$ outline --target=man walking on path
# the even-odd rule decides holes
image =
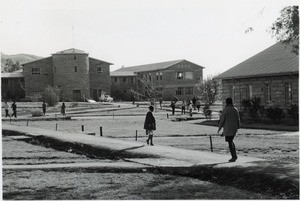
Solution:
[[[233,141],[235,134],[236,136],[237,131],[240,127],[240,120],[238,110],[237,108],[233,106],[232,100],[231,98],[227,98],[226,101],[226,106],[223,110],[219,124],[218,132],[218,134],[221,129],[223,126],[223,132],[221,136],[225,136],[225,141],[228,142],[230,151],[232,158],[228,161],[231,162],[235,162],[237,159],[238,158],[236,152],[235,145]]]
[[[65,115],[66,108],[65,103],[63,101],[61,108],[61,113],[64,117],[66,114]]]
[[[146,129],[146,135],[148,135],[148,139],[146,141],[149,146],[149,141],[150,143],[150,145],[153,146],[153,135],[154,135],[153,131],[156,130],[156,124],[155,119],[153,115],[154,108],[153,106],[149,106],[149,110],[147,114],[146,115],[146,116],[144,124],[144,129]]]
[[[42,108],[44,116],[45,116],[46,110],[46,105],[45,101],[43,101]]]
[[[17,117],[17,106],[15,100],[12,105],[13,112],[12,117],[15,116],[16,119]]]
[[[9,111],[9,106],[6,100],[4,104],[5,112],[6,116],[4,117],[8,117],[9,116],[10,118]]]
[[[172,114],[173,116],[175,113],[175,102],[172,100],[171,102]]]

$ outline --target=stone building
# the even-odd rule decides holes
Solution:
[[[110,67],[111,63],[89,57],[88,53],[75,49],[70,49],[58,52],[49,57],[23,64],[24,88],[26,98],[40,99],[44,90],[47,86],[58,87],[62,101],[83,101],[87,98],[92,98],[96,100],[104,93],[110,94]],[[2,88],[2,92],[6,90]]]
[[[128,99],[128,96],[130,96],[130,90],[133,90],[141,94],[145,94],[147,90],[146,88],[150,86],[152,88],[157,90],[161,92],[163,99],[168,100],[174,97],[176,97],[180,100],[197,97],[198,93],[197,89],[196,84],[203,81],[203,67],[193,63],[186,60],[177,60],[171,61],[158,63],[135,66],[129,67],[124,67],[117,70],[111,73],[112,91],[112,96],[117,99],[121,99],[123,98]]]
[[[240,109],[242,108],[242,100],[251,98],[252,97],[259,97],[261,100],[261,104],[266,108],[273,106],[277,106],[285,110],[290,108],[291,104],[298,104],[299,98],[299,57],[292,52],[291,46],[280,43],[278,43],[224,72],[214,79],[222,79],[222,88],[223,106],[225,106],[225,99],[228,97],[232,97],[236,106]]]

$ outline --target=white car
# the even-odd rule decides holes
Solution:
[[[102,96],[98,99],[102,102],[111,102],[115,100],[109,95],[103,95],[105,96]]]

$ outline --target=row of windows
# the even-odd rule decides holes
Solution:
[[[272,101],[272,95],[271,84],[269,83],[264,83],[263,89],[263,93],[265,102],[265,104],[269,105]],[[285,99],[286,103],[290,103],[293,99],[292,92],[292,83],[288,82],[286,83],[285,84]],[[253,86],[251,85],[247,85],[246,88],[246,98],[252,98],[253,96]],[[231,93],[230,93],[233,100],[236,100],[236,87],[234,86],[232,86],[231,91]]]
[[[114,82],[120,84],[120,83],[124,84],[129,83],[134,83],[135,82],[133,77],[123,77],[117,78],[119,77],[114,77]]]
[[[40,68],[32,68],[32,75],[40,75]],[[97,74],[99,74],[103,73],[103,67],[97,67]],[[77,66],[74,66],[74,72],[78,72],[78,70]],[[54,71],[56,74],[56,67],[54,67]]]
[[[193,87],[184,87],[186,88],[182,87],[178,87],[176,91],[176,95],[184,95],[184,91],[185,93],[185,95],[192,95],[193,93]]]

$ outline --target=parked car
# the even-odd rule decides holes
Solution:
[[[100,97],[99,100],[99,101],[104,102],[111,102],[115,100],[109,95],[104,95]]]

